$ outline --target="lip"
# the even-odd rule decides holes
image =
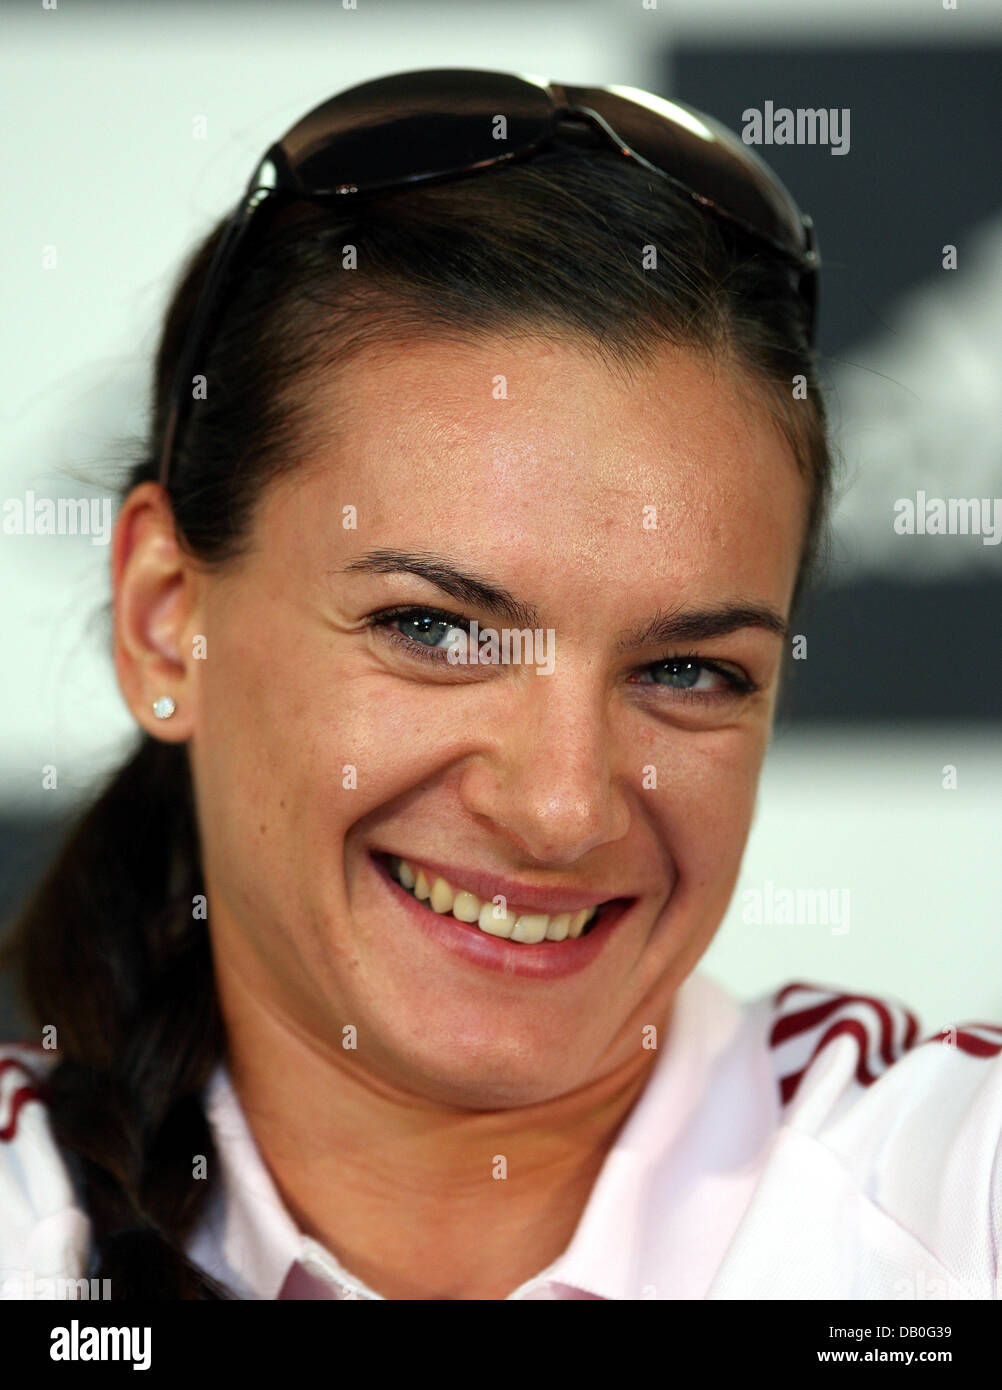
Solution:
[[[541,914],[554,915],[594,907],[627,895],[612,889],[586,892],[522,883],[478,870],[454,865],[446,865],[419,857],[412,860],[407,855],[397,856],[391,851],[376,850],[375,854],[403,858],[415,868],[422,868],[431,873],[430,884],[439,876],[457,890],[469,890],[483,902],[489,902],[499,895],[505,898],[508,909],[515,914]]]
[[[540,980],[562,979],[584,970],[598,958],[616,926],[639,900],[635,898],[620,898],[613,901],[587,935],[561,942],[519,943],[485,934],[474,924],[461,923],[450,914],[438,914],[418,901],[392,877],[383,851],[370,851],[370,858],[379,880],[416,927],[453,954],[479,967],[509,976]],[[595,899],[585,900],[579,895],[581,907],[595,905]],[[428,861],[418,860],[420,866],[435,868]],[[572,895],[564,894],[562,900],[569,900]],[[575,909],[554,908],[553,912]]]

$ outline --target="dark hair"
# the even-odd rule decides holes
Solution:
[[[239,552],[252,527],[254,506],[270,479],[295,467],[319,422],[311,412],[312,389],[358,351],[433,336],[473,341],[494,333],[570,338],[624,373],[666,342],[738,362],[788,438],[809,486],[810,512],[796,597],[800,596],[819,552],[832,485],[824,406],[789,270],[616,153],[568,146],[537,161],[506,166],[470,179],[385,194],[353,210],[292,202],[270,214],[202,365],[210,386],[205,399],[193,401],[168,486],[181,544],[206,564],[221,564]],[[76,826],[17,922],[8,953],[17,960],[23,997],[38,1024],[57,1024],[60,1057],[46,1089],[55,1139],[70,1165],[93,1225],[92,1275],[110,1279],[112,1297],[217,1298],[230,1296],[183,1254],[214,1185],[216,1157],[200,1094],[226,1048],[206,924],[193,916],[192,901],[204,889],[186,750],[146,736]],[[189,258],[170,304],[155,361],[151,430],[125,489],[157,477],[170,385],[203,279],[224,226],[221,222]],[[199,1153],[207,1157],[209,1181],[193,1181],[191,1164]],[[793,377],[806,378],[806,399],[794,398]],[[347,246],[357,247],[357,269],[345,268]]]

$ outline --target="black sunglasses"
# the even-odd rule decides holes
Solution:
[[[790,263],[804,307],[808,342],[815,341],[819,260],[813,225],[775,175],[732,131],[694,109],[632,87],[570,87],[531,76],[462,69],[433,69],[393,75],[358,85],[332,97],[302,117],[261,159],[217,246],[180,359],[163,444],[159,482],[165,485],[190,398],[195,365],[206,346],[240,249],[247,250],[248,232],[260,207],[287,198],[346,204],[355,198],[413,184],[464,178],[507,162],[531,158],[560,141],[562,123],[573,122],[597,132],[622,155],[663,178],[705,210],[731,224]]]

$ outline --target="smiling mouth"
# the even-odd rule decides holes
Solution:
[[[515,913],[491,900],[484,900],[473,893],[440,877],[431,877],[419,866],[397,856],[379,855],[381,862],[394,881],[428,910],[478,929],[484,934],[528,945],[564,941],[587,935],[610,907],[623,901],[616,899],[577,911],[554,914],[527,912]]]

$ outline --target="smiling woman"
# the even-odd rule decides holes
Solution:
[[[874,1018],[886,1019],[873,1140],[916,1090],[888,1066],[915,1038],[893,1007],[798,986],[746,1007],[694,971],[733,894],[774,714],[790,617],[821,551],[831,471],[811,348],[816,262],[809,222],[740,142],[700,115],[643,93],[552,87],[500,73],[406,73],[331,99],[267,152],[240,207],[192,256],[168,312],[156,364],[152,435],[122,500],[113,551],[115,665],[142,741],[75,830],[21,921],[17,942],[27,999],[40,1023],[57,1025],[58,1053],[13,1047],[2,1064],[17,1081],[5,1153],[43,1165],[49,1186],[18,1187],[4,1222],[25,1266],[110,1279],[113,1297],[464,1299],[780,1295],[791,1278],[851,1297],[857,1270],[839,1262],[838,1223],[849,1199],[799,1134],[848,1103],[860,1117]],[[853,1217],[875,1246],[896,1239],[894,1273],[915,1268],[901,1226],[864,1220],[865,1162]],[[833,1220],[832,1244],[787,1261],[812,1201],[816,1224]],[[953,1092],[975,1083],[942,1048],[921,1054]],[[885,1176],[912,1161],[897,1151],[881,1155]],[[552,634],[552,660],[537,664],[538,634]],[[825,1065],[824,1107],[812,1086]]]

